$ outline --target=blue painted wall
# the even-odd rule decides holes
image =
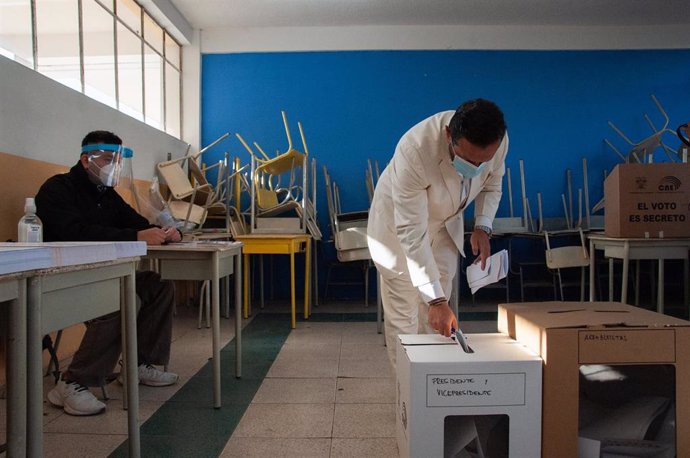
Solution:
[[[512,170],[514,196],[519,196],[518,159],[525,160],[528,194],[533,213],[536,217],[536,191],[543,194],[545,216],[562,216],[561,193],[565,191],[565,169],[572,168],[575,193],[582,184],[581,158],[588,157],[591,206],[601,198],[603,170],[612,168],[619,160],[603,142],[606,137],[624,151],[627,146],[607,124],[610,119],[636,142],[652,132],[643,117],[646,112],[658,127],[664,120],[649,96],[654,93],[670,115],[670,129],[690,120],[690,50],[648,50],[640,51],[382,51],[209,54],[202,57],[202,143],[206,145],[225,132],[239,132],[247,141],[257,141],[270,155],[287,147],[280,111],[286,110],[296,146],[302,150],[296,123],[302,121],[310,152],[318,161],[319,210],[323,230],[328,233],[326,201],[321,166],[326,164],[332,177],[341,185],[343,211],[365,209],[368,204],[363,176],[368,158],[377,159],[383,166],[390,157],[400,136],[412,125],[439,110],[454,109],[467,98],[484,97],[498,102],[506,116],[512,142],[507,163]],[[227,151],[247,162],[250,158],[235,138],[222,143],[209,152],[211,159]],[[500,205],[499,216],[508,216],[507,196]],[[664,137],[672,147],[678,146],[679,141],[671,134]],[[516,214],[521,215],[521,205],[515,197]]]

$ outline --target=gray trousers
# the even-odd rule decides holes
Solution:
[[[137,318],[138,364],[148,364],[165,365],[169,362],[172,333],[172,323],[174,299],[174,284],[170,281],[163,281],[157,273],[149,271],[136,272],[136,293],[141,302]],[[86,332],[79,347],[68,369],[63,374],[63,380],[75,381],[86,386],[100,386],[106,378],[112,374],[121,352],[121,327],[120,312],[116,312],[86,323]]]

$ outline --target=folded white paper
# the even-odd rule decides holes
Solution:
[[[504,249],[487,258],[485,269],[481,270],[481,264],[478,260],[467,268],[467,281],[473,295],[478,290],[483,287],[490,284],[495,283],[507,276],[509,268],[509,259],[507,250]]]

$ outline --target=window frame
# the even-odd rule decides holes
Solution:
[[[118,28],[123,27],[139,40],[139,56],[141,71],[141,112],[135,118],[162,131],[181,138],[183,122],[182,97],[183,91],[182,83],[183,79],[182,45],[136,0],[128,0],[127,3],[138,6],[139,32],[117,13],[120,0],[77,0],[78,48],[79,55],[75,56],[79,64],[79,76],[81,93],[93,99],[86,91],[84,28],[84,22],[89,19],[84,17],[84,2],[89,1],[100,7],[113,18],[113,72],[115,84],[114,96],[116,109],[121,112],[121,94],[118,55]],[[161,120],[159,124],[147,123],[146,90],[146,57],[152,50],[162,61],[161,87],[148,90],[160,90],[161,100],[159,108]],[[39,71],[39,48],[37,24],[37,0],[30,0],[31,37],[33,62],[31,64],[34,71]],[[176,81],[170,83],[176,85],[178,104],[177,116],[170,116],[168,112],[167,93],[168,65],[175,71]],[[146,31],[152,27],[146,25],[149,19],[154,25],[156,34],[160,33],[162,39],[159,43],[153,39],[149,40]],[[168,125],[172,117],[180,125],[172,126]],[[168,55],[171,47],[176,50],[177,56]],[[132,15],[129,9],[127,17],[131,20]],[[158,49],[159,44],[162,49]]]

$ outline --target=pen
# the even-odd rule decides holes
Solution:
[[[465,353],[470,353],[472,352],[469,347],[462,332],[458,327],[457,331],[456,329],[452,327],[451,330],[451,339],[455,340],[457,344],[461,346]]]

